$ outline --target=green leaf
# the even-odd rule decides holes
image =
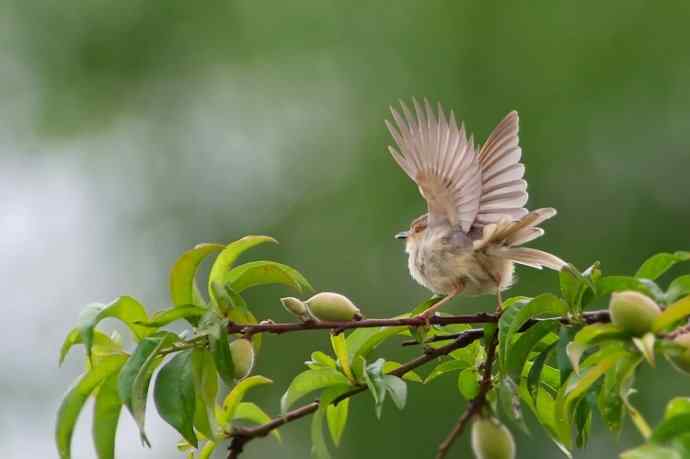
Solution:
[[[206,308],[190,304],[176,306],[157,312],[146,322],[137,322],[138,325],[153,328],[158,328],[166,325],[180,319],[188,319],[192,318],[197,319],[204,315],[207,311]],[[193,324],[196,325],[196,320]]]
[[[218,391],[218,378],[213,357],[209,351],[197,348],[192,350],[192,366],[195,395],[195,406],[194,425],[196,429],[209,439],[215,439],[217,427],[215,421],[215,412],[216,398]]]
[[[652,442],[661,443],[667,442],[678,436],[685,434],[690,433],[690,413],[683,413],[663,420],[654,430],[650,439]]]
[[[560,374],[561,384],[563,384],[570,375],[573,370],[572,363],[567,351],[567,346],[574,338],[577,332],[576,328],[571,326],[561,326],[559,334],[559,340],[557,346],[557,355],[556,353],[558,367]]]
[[[652,367],[655,367],[655,346],[656,338],[654,334],[648,331],[642,338],[634,337],[632,339],[633,343],[647,361]]]
[[[270,422],[272,419],[267,413],[254,403],[248,402],[242,402],[237,405],[232,421],[241,420],[249,421],[258,424],[264,424]],[[271,434],[280,442],[282,442],[281,434],[278,429],[272,429]]]
[[[575,404],[592,386],[599,378],[621,358],[628,354],[625,350],[616,352],[606,352],[605,357],[601,358],[598,362],[579,374],[571,373],[568,379],[559,392],[556,402],[556,422],[559,427],[560,439],[568,448],[572,442],[570,431],[571,418]]]
[[[210,440],[206,442],[202,448],[199,453],[198,459],[210,459],[217,446],[217,443]]]
[[[327,424],[332,439],[335,445],[339,446],[347,422],[349,410],[349,399],[347,398],[338,402],[337,404],[332,404],[335,399],[351,388],[348,386],[338,386],[326,390],[322,395],[320,401],[320,405],[325,407]]]
[[[242,238],[227,245],[219,254],[213,264],[209,275],[208,284],[209,295],[216,303],[215,293],[212,287],[216,281],[223,286],[225,273],[231,268],[239,256],[245,251],[253,247],[266,242],[278,243],[275,239],[267,236],[260,236],[250,235]]]
[[[558,328],[560,324],[555,321],[543,321],[536,324],[520,335],[520,337],[510,346],[510,357],[507,363],[507,368],[508,374],[512,375],[514,378],[518,378],[522,372],[522,368],[534,346],[547,336]],[[551,342],[558,340],[555,337]]]
[[[122,402],[119,398],[117,388],[118,375],[114,373],[109,376],[103,383],[98,390],[94,406],[94,414],[92,426],[93,437],[96,451],[99,459],[114,459],[115,444],[115,440],[117,428],[122,406]]]
[[[402,375],[402,379],[407,381],[419,383],[423,382],[421,378],[417,373],[412,370],[408,370],[405,374]],[[399,368],[402,365],[398,362],[392,361],[386,361],[384,364],[383,371],[385,374],[389,374]]]
[[[504,311],[499,320],[498,326],[499,330],[499,361],[501,369],[506,373],[511,357],[510,353],[513,337],[519,330],[529,319],[546,315],[561,315],[568,312],[568,305],[559,298],[552,294],[547,293],[536,297],[528,303],[518,303]]]
[[[174,306],[192,305],[203,306],[203,303],[199,302],[195,294],[196,286],[195,279],[197,271],[204,258],[214,253],[219,252],[225,247],[221,244],[211,243],[206,243],[197,245],[192,249],[185,252],[175,263],[172,268],[170,275],[170,286],[171,300]]]
[[[528,391],[533,400],[537,401],[537,392],[541,378],[542,372],[550,354],[559,342],[554,342],[538,355],[534,361],[528,372],[527,383]]]
[[[676,397],[668,402],[665,410],[664,419],[666,420],[679,415],[686,414],[690,414],[690,397]]]
[[[281,411],[284,413],[298,400],[311,392],[335,385],[349,385],[348,379],[341,373],[334,369],[326,368],[315,370],[308,370],[301,373],[296,376],[281,399]]]
[[[311,431],[312,445],[312,454],[318,459],[330,459],[331,457],[323,433],[323,420],[326,410],[321,403],[319,407],[312,417]]]
[[[604,377],[602,386],[597,398],[597,404],[602,417],[609,430],[616,432],[621,429],[624,413],[624,403],[621,393],[626,393],[629,389],[634,378],[636,368],[641,361],[640,357],[633,354],[629,354],[615,363],[615,365],[607,371]]]
[[[619,339],[628,335],[619,327],[611,323],[595,323],[584,327],[577,332],[572,341],[584,347],[589,345],[596,344],[612,339]]]
[[[61,459],[69,459],[71,456],[71,441],[77,419],[82,408],[91,393],[105,380],[112,375],[117,373],[126,361],[126,356],[114,355],[105,358],[96,366],[79,378],[66,394],[58,410],[55,437],[58,451]]]
[[[160,361],[157,357],[158,351],[162,348],[168,346],[177,339],[177,335],[167,332],[161,332],[145,338],[141,341],[120,372],[118,383],[118,394],[123,403],[131,413],[139,428],[141,440],[144,445],[151,446],[146,436],[144,427],[146,403],[149,383],[154,370]]]
[[[480,385],[479,374],[475,368],[465,368],[458,374],[458,388],[461,395],[467,400],[472,400],[479,394]]]
[[[518,395],[518,387],[511,377],[507,376],[502,378],[498,387],[499,397],[503,413],[524,432],[528,434],[529,432],[523,417],[521,404]]]
[[[690,274],[686,274],[678,277],[672,281],[667,290],[665,294],[665,303],[672,303],[681,298],[690,294]]]
[[[597,282],[596,287],[598,295],[605,296],[615,292],[618,292],[630,290],[637,291],[651,297],[654,296],[646,284],[639,279],[626,276],[604,276]]]
[[[287,265],[271,261],[260,260],[246,263],[238,266],[229,271],[225,276],[225,282],[229,282],[233,290],[240,293],[247,289],[261,285],[276,284],[284,285],[292,288],[301,293],[305,291],[309,292],[315,291],[305,277],[297,270]]]
[[[577,314],[582,311],[583,302],[583,298],[587,289],[590,288],[591,283],[572,265],[566,265],[559,273],[560,285],[562,296],[571,307],[572,311]]]
[[[328,355],[320,351],[312,352],[310,361],[306,361],[305,364],[311,369],[317,369],[325,367],[335,369],[337,365],[334,359]]]
[[[652,331],[658,332],[674,324],[680,320],[687,318],[690,314],[690,296],[688,296],[667,307],[655,320],[652,327]]]
[[[154,400],[159,414],[165,421],[181,434],[184,439],[196,448],[198,447],[197,438],[194,431],[195,398],[192,359],[192,349],[179,352],[160,369],[154,387]]]
[[[346,340],[343,334],[342,333],[335,335],[331,334],[330,337],[332,347],[335,354],[342,370],[349,380],[354,382],[354,378],[351,370],[349,357],[348,353]]]
[[[588,396],[580,400],[577,404],[575,411],[576,441],[576,446],[579,448],[584,448],[588,440],[591,427],[592,415],[592,411]]]
[[[102,320],[108,318],[116,318],[122,321],[132,332],[138,341],[151,334],[152,330],[150,328],[137,324],[148,320],[145,309],[138,301],[131,297],[126,296],[122,296],[107,305],[96,303],[89,304],[81,312],[77,327],[80,331],[87,353],[88,358],[91,359],[91,350],[93,342],[94,330],[97,324]]]
[[[407,386],[405,382],[400,378],[396,376],[392,375],[383,375],[383,382],[394,403],[399,410],[403,410],[405,406],[407,398]]]
[[[219,423],[224,426],[236,416],[236,411],[246,394],[250,389],[259,385],[270,384],[274,381],[259,375],[253,375],[242,380],[229,392],[222,405],[223,413]]]
[[[455,371],[459,371],[469,367],[470,365],[469,363],[464,361],[458,360],[447,360],[437,365],[429,374],[424,381],[425,384],[430,382],[442,375],[451,372]]]
[[[354,362],[359,355],[366,359],[375,348],[389,338],[406,331],[408,327],[402,326],[400,327],[389,327],[361,328],[354,330],[346,339],[347,348],[350,358],[350,362]],[[405,317],[408,315],[398,316],[399,317]]]
[[[373,363],[367,366],[363,374],[364,379],[367,386],[374,399],[375,405],[375,412],[378,420],[381,418],[383,404],[385,400],[387,389],[383,379],[383,371],[384,359],[379,358]]]
[[[651,257],[644,262],[635,275],[636,278],[644,278],[652,280],[656,280],[658,278],[677,263],[690,259],[690,252],[682,251],[678,251],[674,253],[660,253]]]
[[[218,373],[221,378],[228,386],[232,386],[234,384],[235,376],[235,368],[229,346],[227,329],[224,324],[220,324],[217,328],[217,333],[209,334],[209,347],[214,359],[215,365]]]
[[[620,456],[620,459],[683,459],[683,456],[678,452],[670,448],[664,446],[653,444],[648,444],[637,448],[623,452]]]
[[[79,328],[75,328],[70,331],[61,347],[59,359],[59,364],[61,365],[72,347],[77,344],[83,343],[83,338],[80,332]],[[103,333],[96,330],[93,334],[92,344],[92,348],[98,346],[116,352],[121,351],[121,345]]]

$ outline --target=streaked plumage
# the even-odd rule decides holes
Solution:
[[[427,204],[427,213],[415,219],[405,236],[411,276],[419,283],[436,293],[454,295],[461,291],[470,294],[497,293],[511,285],[513,275],[513,262],[540,269],[545,267],[559,271],[565,262],[552,254],[521,246],[545,234],[538,225],[557,214],[554,208],[545,208],[530,212],[524,207],[528,201],[527,182],[523,179],[525,168],[520,161],[522,153],[519,143],[517,111],[510,112],[498,125],[480,148],[476,148],[472,136],[468,138],[464,125],[458,126],[452,110],[447,118],[439,103],[436,113],[426,100],[423,105],[413,100],[414,113],[401,101],[402,114],[391,108],[394,123],[385,122],[397,145],[388,149],[396,162],[417,185]]]

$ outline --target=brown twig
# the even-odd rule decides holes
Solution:
[[[266,423],[252,428],[234,428],[229,435],[230,440],[228,459],[234,459],[238,457],[247,443],[254,439],[266,436],[273,430],[289,422],[299,419],[316,411],[319,406],[319,402],[315,401],[288,412],[284,415],[277,417]],[[452,343],[435,349],[431,348],[427,349],[425,353],[393,370],[388,373],[395,376],[402,377],[410,371],[452,351],[465,347],[483,336],[483,329],[472,329],[461,333]],[[333,401],[334,405],[343,400],[366,390],[367,386],[359,385],[338,397]]]
[[[265,333],[280,334],[290,332],[309,330],[337,330],[341,331],[351,329],[362,328],[408,326],[463,324],[495,323],[498,317],[494,314],[484,313],[447,316],[434,316],[428,319],[418,316],[401,318],[367,319],[347,321],[313,321],[289,323],[279,323],[269,322],[249,325],[232,323],[228,325],[228,333],[241,333],[247,335],[252,335],[258,333]]]
[[[250,325],[229,323],[228,333],[241,333],[248,336],[258,333],[269,333],[278,334],[309,330],[343,330],[361,328],[405,326],[422,326],[427,324],[425,317],[414,317],[405,318],[379,319],[365,319],[341,322],[321,321],[316,322],[282,323],[267,322]],[[247,443],[256,438],[264,437],[277,428],[313,413],[319,408],[319,402],[315,401],[295,409],[264,424],[250,428],[235,428],[227,435],[230,440],[228,459],[237,459]],[[466,346],[483,336],[483,329],[471,329],[452,335],[439,335],[434,341],[453,339],[452,343],[436,348],[426,348],[424,353],[388,373],[400,377],[412,370],[452,351]],[[461,434],[470,418],[480,410],[485,402],[485,397],[491,387],[491,373],[497,342],[496,334],[487,349],[487,360],[485,364],[479,394],[470,403],[453,430],[438,450],[442,459],[457,436]],[[496,323],[499,317],[497,314],[480,313],[471,315],[433,316],[427,322],[432,325]],[[607,310],[585,312],[580,319],[586,323],[606,322],[610,320]],[[366,386],[358,385],[333,400],[334,404],[366,390]],[[557,320],[563,323],[573,323],[573,317],[557,317],[552,319],[537,319],[528,321],[520,330],[525,330],[541,320]]]
[[[436,459],[441,459],[445,458],[450,448],[455,441],[462,433],[473,416],[481,412],[481,410],[486,402],[486,397],[492,386],[492,368],[495,356],[496,348],[498,342],[497,333],[494,333],[487,347],[487,354],[484,366],[482,378],[477,396],[471,400],[453,428],[439,447],[437,452]]]
[[[228,333],[239,333],[250,336],[259,333],[267,333],[278,334],[309,330],[336,330],[340,332],[349,329],[383,327],[438,325],[497,323],[499,315],[491,313],[471,314],[442,316],[434,316],[428,319],[418,316],[399,318],[369,319],[346,321],[314,321],[287,323],[264,322],[257,324],[243,324],[229,323],[228,328]],[[586,323],[605,322],[609,320],[608,310],[598,310],[583,313],[582,320]],[[534,319],[525,324],[525,329],[540,320],[558,320],[564,323],[570,323],[574,320],[568,316],[550,319]]]

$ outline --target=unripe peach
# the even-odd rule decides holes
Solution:
[[[279,299],[287,311],[293,314],[302,320],[305,320],[309,318],[307,311],[306,306],[304,302],[296,298],[292,297],[287,297]]]
[[[309,313],[317,320],[332,321],[347,321],[361,318],[360,310],[346,297],[338,293],[326,292],[322,292],[313,296],[305,302]]]
[[[471,441],[472,449],[477,459],[515,459],[515,443],[511,432],[501,423],[496,418],[490,417],[479,417],[473,422],[471,436]]]
[[[640,336],[650,331],[653,323],[661,311],[658,305],[650,298],[636,291],[625,291],[612,294],[609,309],[612,323],[622,328],[623,330],[636,336]]]
[[[234,374],[237,379],[242,379],[250,374],[254,366],[255,354],[253,347],[250,341],[244,338],[240,338],[231,342],[229,345],[231,355],[234,367]]]

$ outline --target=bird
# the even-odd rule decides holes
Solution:
[[[441,298],[419,315],[428,320],[442,306],[461,293],[471,296],[493,294],[497,296],[497,314],[503,310],[501,292],[514,283],[514,267],[515,263],[538,269],[548,268],[559,272],[567,263],[551,253],[522,246],[545,234],[540,224],[556,215],[555,208],[542,208],[530,211],[525,208],[528,198],[525,166],[521,162],[522,150],[519,144],[519,117],[516,111],[509,112],[490,134],[483,146],[475,145],[473,135],[468,136],[463,122],[459,128],[452,109],[447,116],[440,102],[435,112],[425,98],[423,104],[413,99],[413,110],[400,100],[400,111],[390,107],[393,120],[385,123],[396,145],[388,147],[390,154],[403,171],[414,181],[427,205],[427,212],[414,219],[407,230],[396,234],[395,238],[404,240],[411,278]]]

